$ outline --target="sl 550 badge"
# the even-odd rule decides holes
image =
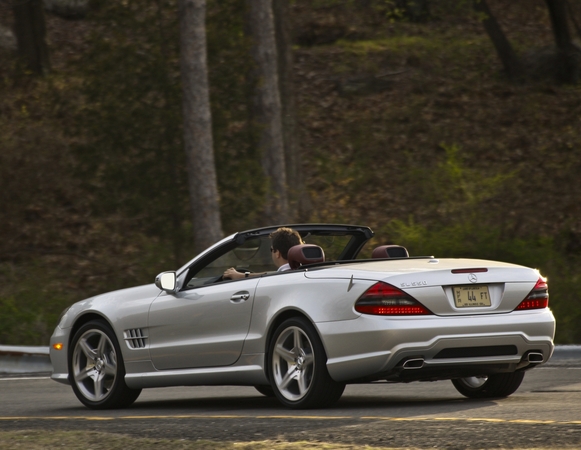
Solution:
[[[427,281],[415,281],[411,282],[401,283],[401,287],[410,287],[427,286]]]

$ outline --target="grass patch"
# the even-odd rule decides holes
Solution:
[[[305,441],[291,442],[267,440],[263,441],[237,442],[218,442],[203,440],[135,438],[127,435],[97,432],[58,431],[48,433],[44,431],[21,430],[23,431],[0,432],[0,449],[13,449],[40,450],[63,448],[70,450],[98,450],[104,448],[108,450],[332,450],[411,450],[419,447],[379,447],[363,445],[310,442]],[[548,447],[527,448],[527,450],[543,450]]]
[[[294,450],[363,449],[370,449],[373,447],[356,445],[300,442],[268,441],[236,442],[216,442],[204,440],[166,439],[136,438],[126,435],[96,432],[58,431],[53,432],[24,430],[21,431],[0,432],[0,449],[12,449],[40,450],[62,448],[70,450],[96,450],[104,448],[108,450],[213,450]],[[372,448],[381,450],[378,446]]]

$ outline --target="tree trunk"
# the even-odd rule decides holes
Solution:
[[[252,40],[252,47],[251,51],[254,62],[253,78],[254,84],[252,115],[253,121],[252,125],[257,134],[257,145],[262,157],[262,165],[267,181],[267,188],[264,213],[264,220],[270,224],[276,223],[280,224],[287,223],[289,218],[285,157],[282,128],[282,111],[279,88],[277,52],[276,48],[272,0],[246,0],[248,27]]]
[[[205,26],[206,6],[205,0],[179,0],[180,20],[180,40],[181,46],[180,61],[183,95],[184,145],[187,156],[189,188],[193,217],[194,246],[195,252],[200,252],[223,237],[219,206],[219,199],[213,149],[212,126],[207,69],[207,55]]]
[[[27,69],[38,75],[46,75],[50,70],[50,64],[48,48],[46,41],[46,27],[42,0],[14,0],[12,8],[14,16],[14,31],[17,42],[17,50]]]
[[[571,35],[569,30],[567,5],[565,0],[546,0],[556,44],[558,51],[557,59],[558,61],[558,77],[560,82],[567,83],[577,83],[581,78],[581,53],[577,47],[572,43]]]
[[[565,1],[561,0],[545,0],[549,11],[551,22],[556,44],[558,48],[565,51],[570,50],[572,46],[571,35],[570,35],[567,17],[568,15]]]
[[[575,11],[568,0],[565,0],[566,6],[567,11],[572,23],[575,30],[579,38],[581,38],[581,26],[577,20],[576,19],[575,15]],[[578,4],[576,7],[579,8]]]
[[[522,66],[519,59],[496,19],[492,14],[486,0],[473,0],[473,6],[476,11],[482,15],[482,19],[483,25],[493,44],[500,58],[507,76],[514,82],[522,78],[524,74]]]
[[[312,206],[304,185],[304,178],[301,167],[300,146],[297,131],[296,97],[294,83],[292,39],[289,17],[289,0],[273,0],[273,10],[278,59],[278,70],[282,115],[282,127],[287,181],[289,197],[289,221],[304,221],[308,219]]]

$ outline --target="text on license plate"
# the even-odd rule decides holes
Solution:
[[[453,289],[455,305],[459,308],[468,307],[490,307],[491,303],[488,286],[484,285],[468,285],[464,286],[454,286]]]

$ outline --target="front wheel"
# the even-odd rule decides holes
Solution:
[[[298,317],[286,320],[276,329],[269,347],[270,380],[275,395],[282,404],[293,409],[324,408],[334,403],[342,396],[345,385],[332,380],[327,370],[326,363],[327,358],[321,342],[314,328],[308,320]]]
[[[135,401],[142,389],[131,389],[124,383],[125,370],[120,348],[114,333],[108,325],[101,321],[91,321],[81,327],[74,336],[71,345],[72,350],[69,356],[69,369],[71,382],[74,393],[83,404],[92,409],[107,409],[127,407]]]
[[[457,391],[468,398],[500,398],[509,396],[518,389],[524,378],[525,372],[521,371],[522,372],[504,373],[485,376],[481,376],[453,379],[452,382]]]

